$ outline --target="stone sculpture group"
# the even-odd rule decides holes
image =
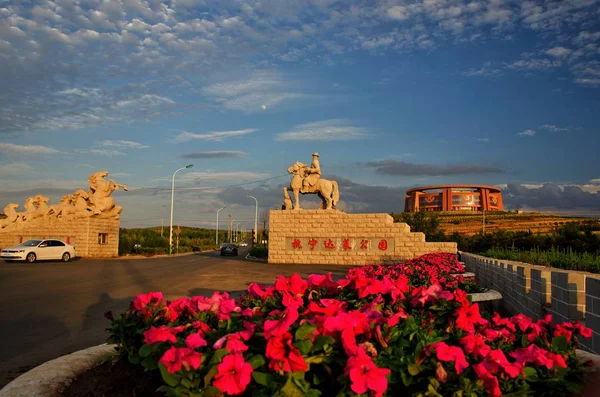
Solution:
[[[58,221],[68,218],[82,218],[94,216],[105,218],[119,218],[123,207],[116,205],[111,195],[117,189],[129,190],[126,186],[118,183],[111,179],[105,180],[109,172],[102,171],[91,174],[88,179],[89,183],[89,190],[79,189],[72,194],[68,194],[62,197],[58,204],[47,206],[49,198],[42,195],[38,195],[25,199],[24,212],[16,212],[20,205],[13,203],[8,204],[4,209],[5,218],[0,220],[0,229],[17,228],[22,227],[27,224],[33,224],[37,222]]]

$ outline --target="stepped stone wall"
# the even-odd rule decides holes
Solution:
[[[113,217],[107,218],[92,216],[84,218],[69,218],[62,220],[50,220],[37,222],[33,224],[23,224],[21,228],[0,229],[0,248],[13,246],[29,239],[58,239],[75,246],[77,256],[88,258],[118,257],[119,232],[120,220]]]
[[[282,264],[326,264],[349,265],[379,264],[409,259],[426,253],[437,252],[457,253],[457,244],[448,242],[440,243],[426,242],[424,233],[410,232],[410,227],[405,223],[394,223],[391,216],[384,213],[362,214],[349,214],[338,211],[324,210],[302,210],[298,211],[280,210],[271,210],[269,225],[269,251],[268,262]]]

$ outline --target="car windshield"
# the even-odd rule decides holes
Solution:
[[[228,248],[228,247],[230,248],[236,246],[233,244],[224,244],[223,243],[222,248]]]
[[[39,245],[41,241],[42,240],[28,240],[18,245],[21,246],[34,247]]]

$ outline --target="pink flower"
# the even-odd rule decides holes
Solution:
[[[532,344],[525,348],[518,349],[508,355],[515,358],[516,362],[520,364],[533,363],[540,366],[544,366],[549,369],[551,369],[556,366],[564,368],[567,368],[567,364],[562,356],[545,350],[533,344]]]
[[[277,280],[274,287],[276,291],[282,292],[287,292],[295,296],[302,296],[308,287],[308,283],[304,280],[296,273],[288,278],[281,276],[277,276]]]
[[[307,279],[309,286],[319,288],[324,288],[331,292],[337,290],[338,283],[333,280],[331,271],[326,274],[328,275],[310,274]]]
[[[191,309],[190,302],[191,302],[189,298],[180,298],[170,303],[167,307],[167,313],[166,318],[171,322],[176,321],[181,314],[187,310]]]
[[[237,307],[234,299],[229,299],[229,294],[225,292],[221,294],[218,292],[214,292],[210,299],[202,296],[199,296],[192,298],[191,305],[192,308],[196,307],[200,311],[210,311],[218,314],[219,320],[225,320],[229,319],[232,312],[240,312],[241,308]]]
[[[388,385],[387,378],[391,371],[386,368],[380,368],[376,366],[371,357],[369,357],[363,348],[356,349],[356,355],[351,356],[347,361],[345,369],[345,373],[349,375],[351,382],[351,388],[354,393],[361,394],[365,394],[370,390],[375,397],[381,397],[386,390]]]
[[[135,310],[140,311],[142,310],[151,303],[155,305],[163,301],[164,298],[162,292],[149,292],[151,293],[137,295],[133,302],[133,306]]]
[[[183,366],[188,372],[191,368],[196,369],[200,368],[201,362],[202,354],[195,351],[189,348],[178,348],[173,346],[167,350],[159,361],[159,364],[163,364],[166,368],[168,372],[172,374],[181,370]]]
[[[167,342],[176,343],[177,341],[175,334],[182,331],[184,328],[183,326],[171,328],[163,325],[157,328],[153,326],[148,330],[144,332],[144,342],[148,345],[161,342]]]
[[[473,367],[477,375],[483,382],[490,397],[498,397],[502,396],[497,377],[493,375],[488,371],[486,367],[481,364],[475,364]]]
[[[439,342],[432,345],[432,346],[436,351],[436,355],[437,359],[444,362],[449,361],[455,361],[455,369],[459,375],[470,365],[466,360],[463,350],[459,347],[453,346],[449,346],[444,342]]]
[[[193,333],[195,334],[191,334],[186,338],[185,342],[188,348],[195,349],[199,347],[207,346],[207,344],[206,340],[202,337],[201,333]]]
[[[287,307],[282,316],[277,320],[268,320],[264,322],[264,330],[263,334],[265,339],[269,339],[274,335],[282,335],[287,332],[292,324],[298,319],[299,315],[297,306],[292,305],[292,306]]]
[[[241,354],[236,353],[234,354],[230,354],[224,357],[221,363],[217,365],[217,374],[215,375],[213,385],[218,388],[221,392],[231,395],[235,395],[242,394],[251,380],[251,375],[253,371],[252,366],[246,362]]]
[[[460,342],[463,346],[464,350],[469,354],[472,354],[476,357],[482,358],[488,355],[491,350],[490,346],[485,343],[486,339],[480,335],[467,335],[460,340]]]
[[[262,299],[264,299],[268,297],[272,297],[273,295],[274,288],[270,287],[264,288],[264,286],[262,286],[256,283],[252,283],[248,286],[247,291],[248,289],[248,295],[251,297],[257,296]]]

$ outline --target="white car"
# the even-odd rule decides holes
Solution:
[[[0,258],[6,261],[25,261],[32,263],[38,260],[60,260],[67,262],[76,256],[75,247],[74,247],[59,240],[50,239],[42,240],[35,239],[26,241],[14,247],[1,249]]]
[[[241,242],[239,245],[239,246],[244,247],[248,246],[248,243],[246,242]]]

